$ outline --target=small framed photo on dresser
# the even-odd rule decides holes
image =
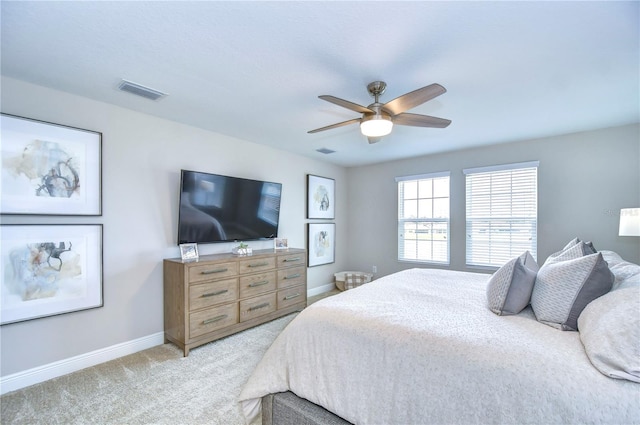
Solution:
[[[198,260],[199,257],[197,245],[196,243],[187,243],[185,244],[180,244],[181,259],[184,261],[193,261]]]
[[[275,250],[286,250],[289,248],[288,243],[288,239],[284,238],[275,238],[274,241],[274,246]]]

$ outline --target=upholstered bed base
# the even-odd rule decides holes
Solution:
[[[282,392],[284,393],[270,394],[262,398],[262,425],[351,425],[350,423],[317,405],[297,396],[291,392]]]

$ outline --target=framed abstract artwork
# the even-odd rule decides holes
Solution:
[[[0,214],[59,215],[76,215],[97,216],[101,215],[101,133],[6,114],[2,114],[0,126],[1,147]]]
[[[335,219],[335,181],[334,179],[311,175],[307,175],[307,219]]]
[[[82,310],[103,307],[102,237],[103,229],[101,224],[80,225],[41,225],[0,225],[0,324],[2,325]]]
[[[335,223],[309,223],[307,239],[308,243],[308,267],[317,266],[327,264],[334,263],[335,259]]]

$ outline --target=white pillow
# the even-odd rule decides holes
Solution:
[[[612,251],[601,251],[605,260],[608,264],[609,268],[613,272],[615,279],[612,290],[640,284],[640,265],[629,262],[623,259],[616,253]]]
[[[531,302],[532,308],[538,321],[563,330],[578,330],[577,320],[580,314],[587,304],[610,291],[614,280],[614,276],[600,252],[565,261],[545,262],[538,272],[532,293]]]
[[[519,313],[529,304],[538,268],[537,264],[528,250],[524,254],[511,260],[504,265],[492,275],[488,282],[487,289],[487,297],[489,309],[499,315],[511,315]]]
[[[579,317],[578,324],[580,331],[580,337],[590,361],[599,371],[608,377],[627,380],[640,383],[640,284],[636,284],[612,291],[588,304]]]

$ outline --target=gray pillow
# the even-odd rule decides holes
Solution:
[[[528,250],[520,256],[509,261],[493,274],[489,280],[487,287],[487,297],[489,309],[499,315],[511,315],[520,313],[530,302],[532,290],[534,285],[536,274],[538,270],[538,265]]]
[[[600,252],[564,261],[546,262],[540,269],[536,277],[531,299],[531,304],[537,320],[548,325],[564,330],[578,330],[577,320],[580,314],[587,304],[610,291],[614,280],[614,276]]]
[[[550,255],[545,262],[545,264],[560,261],[564,261],[581,257],[587,255],[597,253],[591,242],[583,242],[576,238],[564,247],[562,250]]]

